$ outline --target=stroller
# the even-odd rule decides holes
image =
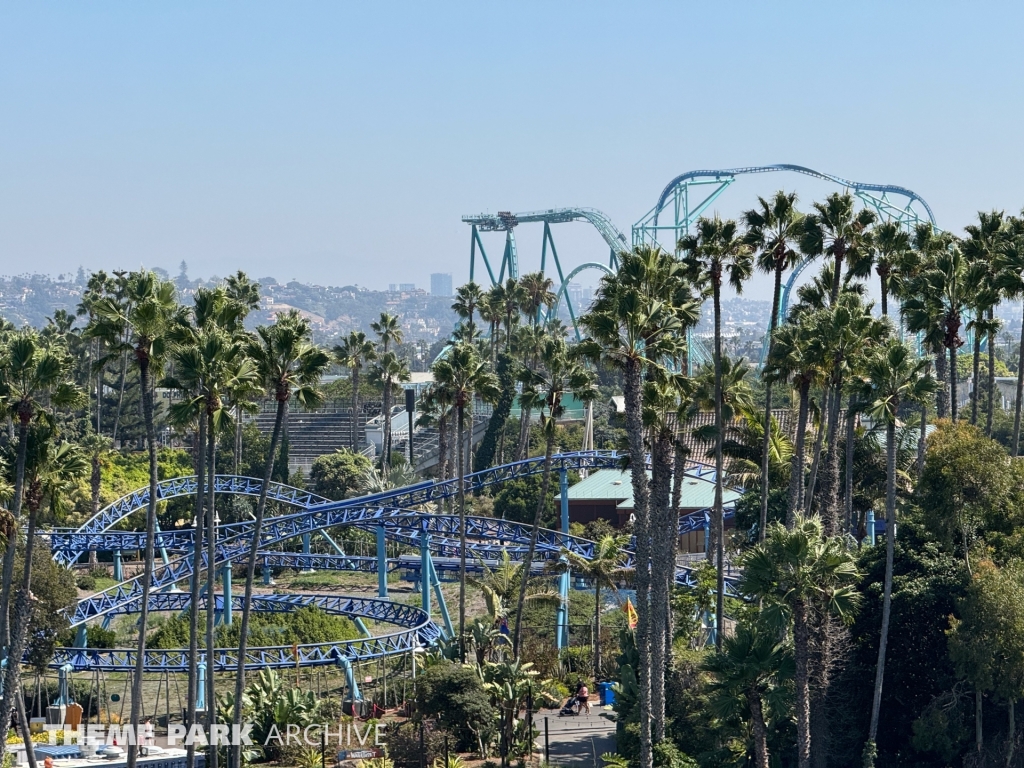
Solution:
[[[578,716],[580,713],[581,706],[577,696],[575,694],[569,697],[569,698],[559,711],[558,715],[559,717],[572,716]]]

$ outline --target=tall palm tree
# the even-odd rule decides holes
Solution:
[[[811,636],[811,615],[816,612],[841,617],[850,616],[860,599],[854,584],[859,577],[854,558],[842,537],[825,537],[820,519],[798,517],[792,531],[777,523],[771,525],[766,539],[745,553],[741,560],[742,574],[739,585],[742,592],[763,602],[762,616],[778,631],[791,623],[794,645],[798,768],[811,768],[811,709],[809,675]]]
[[[988,392],[986,416],[986,435],[991,435],[994,403],[995,375],[995,339],[1000,325],[994,316],[994,309],[1001,297],[996,270],[996,258],[1007,238],[1003,211],[978,212],[978,224],[965,226],[966,237],[962,242],[962,248],[965,256],[971,265],[971,281],[976,287],[974,307],[976,313],[973,369],[974,377],[973,385],[974,393],[972,404],[972,423],[977,423],[978,398],[980,394],[979,366],[981,334],[985,334],[988,354]]]
[[[626,430],[629,449],[634,506],[637,567],[633,582],[637,593],[638,624],[635,635],[639,657],[638,679],[640,710],[640,768],[650,768],[653,760],[651,723],[651,656],[650,563],[651,559],[650,492],[645,463],[641,458],[645,456],[642,384],[645,370],[662,366],[664,361],[678,357],[682,350],[685,333],[674,306],[662,300],[665,282],[678,281],[680,264],[660,249],[643,246],[621,256],[617,275],[603,277],[590,311],[580,319],[588,334],[581,347],[590,358],[602,361],[622,371]]]
[[[770,768],[765,709],[766,700],[777,696],[786,677],[791,674],[793,663],[791,650],[780,641],[777,634],[755,624],[741,623],[734,634],[724,640],[722,651],[708,656],[701,665],[702,670],[710,673],[713,679],[709,686],[711,712],[724,719],[734,716],[738,703],[743,702],[749,711],[750,727],[754,750],[754,767],[759,768]]]
[[[926,372],[928,362],[923,359],[915,359],[910,349],[899,341],[890,340],[868,360],[866,368],[867,389],[865,399],[870,401],[869,411],[871,415],[886,424],[886,566],[884,583],[882,620],[875,682],[866,754],[873,754],[877,734],[890,618],[893,571],[896,531],[897,415],[902,404],[923,402],[935,390],[934,382]]]
[[[602,670],[600,640],[601,634],[601,617],[603,610],[601,594],[602,589],[611,590],[617,594],[617,583],[625,572],[624,565],[626,557],[624,551],[629,543],[629,535],[608,534],[595,541],[592,557],[586,558],[569,549],[563,549],[560,558],[560,565],[592,583],[595,590],[594,643],[593,652],[594,670],[595,676],[601,676]]]
[[[109,298],[99,301],[96,308],[99,326],[125,327],[128,331],[123,350],[131,354],[139,373],[141,399],[149,463],[149,497],[146,516],[146,544],[142,591],[140,606],[139,639],[132,688],[131,725],[138,729],[142,703],[142,688],[150,591],[154,568],[158,472],[153,377],[160,375],[167,334],[178,307],[173,283],[159,278],[151,271],[132,272],[125,277],[124,303]],[[128,745],[128,767],[135,768],[138,752],[137,745]]]
[[[888,316],[888,297],[893,291],[894,273],[899,273],[908,256],[912,252],[910,234],[905,228],[895,221],[886,221],[875,226],[872,233],[872,240],[876,272],[879,278],[882,316]]]
[[[378,355],[371,371],[373,380],[380,382],[384,391],[384,401],[386,405],[382,416],[384,428],[380,466],[385,473],[390,469],[392,448],[391,415],[393,394],[395,384],[410,380],[410,373],[406,361],[402,359],[393,351],[387,351]]]
[[[576,351],[570,348],[564,339],[549,338],[540,352],[541,369],[536,371],[524,369],[522,400],[539,409],[545,441],[545,451],[541,490],[536,508],[525,563],[533,563],[543,512],[546,506],[551,474],[551,466],[558,420],[564,413],[563,398],[570,394],[582,402],[590,402],[597,394],[594,374],[583,365]],[[520,649],[523,609],[525,604],[527,579],[523,579],[518,599],[512,652],[518,657]]]
[[[796,208],[797,195],[779,190],[770,201],[758,197],[758,207],[745,212],[743,217],[746,228],[743,242],[757,251],[756,265],[759,270],[774,276],[773,302],[768,331],[768,355],[770,356],[773,343],[773,334],[779,323],[782,277],[786,271],[796,267],[800,260],[801,255],[796,245],[803,227],[803,218]],[[759,540],[763,540],[767,526],[767,519],[769,495],[768,472],[769,440],[771,435],[772,383],[766,379],[762,454],[761,507],[758,535]]]
[[[934,329],[941,334],[942,347],[948,352],[948,362],[950,386],[950,414],[954,423],[958,418],[957,363],[957,350],[964,344],[960,332],[965,314],[973,298],[974,287],[969,284],[968,263],[961,251],[958,241],[950,235],[943,235],[922,262],[919,273],[908,281],[905,298],[901,307],[901,314],[909,331],[927,333]]]
[[[349,369],[352,388],[352,421],[350,427],[350,444],[353,451],[358,450],[358,444],[360,409],[359,397],[360,381],[360,373],[365,365],[376,360],[377,356],[375,347],[372,341],[367,338],[365,332],[354,330],[337,345],[333,349],[334,356],[338,363]]]
[[[997,284],[1002,293],[1009,298],[1024,300],[1024,220],[1013,217],[1007,222],[1008,236],[996,255],[994,269],[997,275]],[[1019,456],[1021,424],[1022,398],[1024,400],[1024,365],[1018,363],[1016,391],[1014,410],[1013,442],[1012,455]],[[1024,360],[1024,320],[1023,318],[1018,353],[1018,360]]]
[[[306,409],[315,408],[322,400],[319,382],[331,363],[328,355],[313,344],[311,325],[297,311],[293,310],[278,318],[273,326],[262,326],[257,329],[256,338],[248,344],[245,353],[253,362],[265,391],[276,401],[276,414],[257,504],[247,565],[240,631],[240,643],[234,701],[241,702],[244,689],[247,637],[257,554],[259,549],[268,491],[276,453],[287,420],[289,403],[293,398]],[[232,749],[234,768],[241,768],[241,746]],[[234,723],[241,724],[242,707],[235,706]]]
[[[466,515],[465,482],[468,449],[465,425],[466,408],[470,407],[471,425],[473,399],[475,394],[490,396],[497,385],[496,378],[473,346],[466,344],[459,344],[449,349],[448,354],[434,363],[434,379],[448,389],[454,402],[457,416],[456,442],[458,479],[458,492],[460,527],[460,573],[459,628],[460,658],[465,659],[466,575]]]
[[[3,397],[2,404],[7,416],[17,424],[18,441],[15,456],[15,471],[14,496],[11,507],[11,519],[18,524],[26,494],[26,467],[29,456],[31,423],[37,420],[52,421],[48,408],[71,408],[79,405],[84,396],[70,381],[71,360],[61,346],[44,346],[35,330],[25,330],[16,333],[9,339],[0,364],[0,393]],[[14,559],[18,536],[7,537],[3,566],[3,574],[0,640],[6,649],[7,667],[4,674],[4,691],[10,692],[0,700],[0,722],[9,723],[14,702],[20,695],[20,661],[27,643],[28,620],[34,599],[31,594],[31,552],[34,541],[38,507],[34,511],[30,504],[27,525],[25,559],[21,584],[14,600],[10,599],[14,575]],[[6,745],[0,743],[0,758]]]
[[[520,279],[520,284],[523,294],[522,308],[523,312],[529,319],[531,325],[536,326],[541,323],[543,311],[552,307],[556,299],[556,295],[552,290],[554,284],[552,280],[545,276],[543,272],[536,272],[523,275]]]
[[[694,234],[683,236],[678,244],[684,266],[692,282],[697,286],[711,288],[714,312],[715,420],[716,429],[715,454],[716,475],[713,512],[717,551],[716,560],[718,571],[716,618],[716,644],[720,651],[724,628],[724,603],[725,569],[723,490],[724,480],[724,465],[722,449],[725,430],[722,409],[722,378],[721,293],[723,277],[727,277],[729,285],[738,293],[742,292],[743,283],[752,274],[753,260],[750,249],[738,235],[736,223],[731,220],[721,220],[717,215],[711,219],[700,217],[694,228]]]
[[[391,413],[393,393],[392,389],[393,377],[400,363],[392,348],[402,342],[404,337],[398,317],[387,313],[381,313],[379,320],[371,323],[371,328],[378,337],[379,351],[376,369],[383,386],[382,407],[382,448],[381,467],[386,470],[390,463],[391,438],[392,434]]]
[[[480,286],[471,281],[457,288],[455,300],[451,307],[459,317],[466,320],[470,329],[475,330],[474,316],[483,296]]]
[[[810,258],[825,255],[832,258],[834,266],[830,295],[833,302],[838,298],[842,281],[844,262],[856,265],[870,253],[871,240],[869,228],[876,220],[876,214],[865,208],[856,211],[853,195],[834,193],[823,202],[812,203],[814,211],[803,218],[803,230],[800,237],[800,250]]]
[[[438,434],[438,474],[441,480],[446,480],[451,477],[451,466],[449,459],[448,433],[454,405],[451,392],[443,385],[436,382],[423,391],[419,399],[417,423],[420,426],[431,426],[436,427]]]

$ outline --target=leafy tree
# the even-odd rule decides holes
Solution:
[[[1008,456],[999,444],[987,438],[973,425],[956,422],[940,425],[937,431],[929,437],[924,469],[918,485],[918,497],[924,523],[945,545],[963,557],[967,570],[971,571],[971,551],[978,539],[983,538],[988,530],[997,525],[1012,490],[1013,480]]]
[[[317,494],[338,501],[345,498],[357,487],[360,475],[372,467],[372,462],[364,455],[350,451],[339,450],[332,454],[321,456],[314,461],[310,473],[310,479]]]
[[[532,520],[537,507],[541,502],[541,493],[543,482],[542,476],[530,475],[503,483],[500,490],[494,498],[494,515],[499,518],[527,524]],[[542,514],[542,524],[546,527],[556,527],[559,516],[559,505],[557,496],[554,488],[549,487]]]
[[[490,729],[495,716],[495,711],[485,690],[481,679],[471,667],[442,663],[427,668],[417,679],[416,699],[418,712],[423,716],[435,718],[441,726],[455,737],[457,750],[467,751],[479,745],[482,737]]]

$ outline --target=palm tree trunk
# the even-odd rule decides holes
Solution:
[[[101,464],[100,460],[99,449],[96,449],[91,456],[90,493],[90,500],[91,516],[95,517],[98,513],[100,509],[101,477]],[[91,566],[98,564],[97,553],[96,549],[90,549],[89,554],[88,561]]]
[[[457,451],[458,486],[459,515],[460,523],[460,562],[459,625],[459,637],[460,659],[465,664],[466,587],[467,580],[466,563],[466,531],[465,478],[466,460],[464,447],[465,435],[465,421],[464,417],[465,403],[460,400],[458,404],[457,423],[458,440]]]
[[[669,611],[668,572],[672,570],[672,544],[677,534],[670,529],[671,514],[672,432],[664,427],[658,430],[652,449],[652,469],[651,492],[652,526],[651,544],[652,554],[651,579],[651,628],[650,633],[652,677],[652,738],[656,741],[663,741],[665,733],[665,698],[666,636],[667,615]]]
[[[754,768],[769,768],[770,763],[767,742],[767,732],[760,694],[755,690],[749,690],[746,696],[751,715],[751,728],[754,745]]]
[[[973,426],[977,424],[979,395],[980,373],[980,355],[981,335],[976,323],[973,335],[972,379],[971,413],[970,422]]]
[[[951,418],[954,423],[957,421],[959,405],[958,404],[957,379],[957,358],[956,347],[954,346],[949,348],[949,369],[950,391],[950,408]]]
[[[353,452],[358,451],[359,439],[359,419],[360,415],[359,402],[359,366],[353,366],[351,371],[352,389],[352,421],[350,427],[351,438],[350,443]]]
[[[870,746],[876,743],[886,659],[887,641],[890,620],[896,528],[896,435],[895,422],[890,422],[887,426],[886,538],[886,565],[883,594],[883,605],[879,647],[868,739]]]
[[[983,750],[984,752],[983,737],[983,730],[982,691],[976,688],[975,695],[975,728],[976,750],[979,761],[979,765],[984,765]]]
[[[527,407],[521,407],[520,426],[520,432],[516,454],[516,460],[523,460],[529,457],[531,408]]]
[[[922,403],[921,411],[920,428],[918,442],[916,462],[916,474],[919,479],[924,467],[925,456],[927,436],[927,405]]]
[[[853,508],[854,466],[854,447],[856,426],[855,409],[856,397],[851,394],[848,399],[847,426],[844,456],[845,454],[844,507],[844,528],[848,531],[854,530]]]
[[[794,526],[797,513],[802,507],[802,496],[805,462],[805,442],[809,408],[809,396],[810,382],[806,378],[799,384],[799,397],[798,420],[795,438],[794,452],[791,461],[791,472],[788,503],[786,515],[786,527],[791,530]]]
[[[949,414],[949,391],[948,362],[945,350],[942,346],[938,350],[935,354],[935,370],[938,387],[936,394],[936,416],[940,419],[946,418]]]
[[[793,620],[796,702],[795,708],[797,731],[798,768],[810,768],[811,737],[810,732],[810,704],[808,671],[809,659],[809,637],[807,607],[802,601],[797,601],[793,607]]]
[[[832,537],[840,532],[838,503],[839,457],[838,420],[842,394],[842,382],[837,378],[829,398],[829,404],[826,439],[828,447],[823,458],[824,469],[819,500],[819,509],[824,525],[825,534]]]
[[[218,576],[216,562],[216,545],[217,519],[215,507],[215,454],[216,436],[213,409],[208,406],[206,415],[207,421],[208,464],[207,468],[208,484],[207,492],[208,510],[206,523],[207,571],[206,654],[207,661],[206,698],[207,726],[212,726],[216,721],[215,664],[216,581]],[[218,768],[219,751],[216,745],[212,744],[208,748],[206,765],[210,768]]]
[[[235,476],[239,476],[242,445],[242,412],[241,407],[236,405],[235,411],[234,437],[232,471]]]
[[[670,600],[675,582],[675,559],[678,546],[679,512],[681,504],[682,486],[686,481],[685,474],[686,457],[687,453],[685,448],[680,440],[674,439],[674,446],[673,484],[671,506],[671,523],[673,532],[670,555],[670,566],[666,575],[667,581],[666,589]],[[674,612],[670,605],[667,613],[665,627],[666,661],[666,670],[670,670],[674,667],[673,650],[674,628]]]
[[[16,534],[8,538],[4,556],[0,605],[0,647],[6,650],[10,645],[10,629],[11,625],[9,613],[11,604],[10,597],[13,581],[14,563],[18,538]],[[16,526],[20,518],[24,494],[25,469],[27,452],[28,424],[31,417],[31,411],[25,416],[19,415],[18,440],[15,483],[11,512]],[[9,722],[10,710],[7,714],[8,720],[0,720],[0,722]]]
[[[638,699],[640,711],[640,745],[639,768],[651,768],[653,764],[651,725],[650,606],[650,524],[649,487],[644,458],[645,454],[642,417],[641,360],[631,355],[625,361],[623,381],[626,429],[631,460],[630,465],[634,502],[635,563],[634,585],[636,590],[638,622],[635,635],[639,658],[638,671]]]
[[[195,515],[193,541],[193,559],[190,583],[189,642],[187,697],[185,716],[186,730],[196,722],[196,703],[198,698],[199,622],[198,617],[199,613],[205,514],[205,488],[206,480],[205,465],[206,421],[200,411],[196,441],[199,447],[196,463],[196,491],[194,511]],[[187,745],[186,768],[195,768],[195,744],[190,740]]]
[[[447,423],[448,417],[443,404],[439,406],[438,425],[438,456],[439,476],[442,481],[447,480],[449,475],[447,435],[448,425]]]
[[[127,354],[125,351],[122,355],[118,401],[116,409],[112,432],[112,439],[116,448],[117,436],[121,414],[126,383],[127,367]]]
[[[1014,414],[1013,449],[1012,456],[1018,456],[1019,452],[1021,425],[1022,399],[1024,399],[1024,317],[1022,317],[1022,327],[1019,345],[1017,367],[1017,378]],[[1024,301],[1022,301],[1022,308],[1024,308]]]
[[[601,595],[601,586],[600,577],[595,580],[595,619],[594,623],[595,627],[593,656],[594,662],[594,671],[595,681],[601,678],[601,614],[602,610]]]
[[[771,437],[772,393],[772,382],[765,382],[765,403],[764,434],[762,440],[761,475],[761,508],[758,533],[758,540],[763,541],[765,537],[770,489],[768,480],[769,468],[769,453]],[[778,324],[778,316],[781,297],[781,287],[784,264],[780,261],[775,269],[772,311],[768,332],[768,357],[772,355],[773,345],[773,336]]]
[[[1015,750],[1015,738],[1016,734],[1015,717],[1015,700],[1011,698],[1007,703],[1008,717],[1007,744],[1006,768],[1010,768],[1012,764]]]
[[[235,725],[241,725],[242,707],[237,703],[241,702],[245,686],[245,664],[256,561],[260,543],[269,486],[276,454],[287,415],[288,401],[278,397],[275,420],[258,499],[246,570],[245,588],[242,609],[240,631],[240,646],[235,675],[235,691],[234,700],[236,704],[232,719]],[[232,748],[232,758],[233,768],[241,768],[241,745]]]
[[[145,665],[146,634],[148,626],[149,599],[154,572],[156,515],[158,472],[156,433],[154,419],[153,391],[150,385],[150,361],[146,351],[138,352],[141,400],[146,432],[146,439],[149,463],[149,494],[146,519],[146,538],[139,625],[139,636],[132,685],[132,696],[130,722],[134,729],[138,729],[142,703],[142,684]],[[128,768],[134,768],[138,757],[138,746],[129,744],[127,756]]]
[[[554,417],[550,416],[550,424],[544,425],[547,433],[541,490],[534,517],[527,554],[524,564],[517,601],[516,618],[513,639],[513,656],[518,660],[521,645],[522,627],[522,621],[527,589],[530,579],[531,567],[535,553],[542,516],[550,485],[551,465],[555,439],[555,428]]]
[[[715,423],[716,427],[715,448],[715,483],[713,512],[717,536],[716,649],[721,653],[724,636],[724,602],[725,580],[724,513],[723,504],[724,466],[723,447],[725,426],[723,422],[721,313],[719,280],[716,280],[713,288],[715,349],[714,354],[715,378]]]
[[[382,396],[382,453],[380,466],[382,470],[386,472],[390,466],[391,438],[391,379],[386,377],[384,381],[384,388]]]
[[[803,497],[804,513],[809,515],[812,509],[825,438],[827,431],[828,416],[831,404],[830,398],[831,390],[825,387],[822,393],[822,406],[819,414],[818,427],[812,454],[811,467],[809,478]]]
[[[986,418],[986,425],[985,432],[986,436],[991,437],[993,424],[994,412],[995,366],[995,336],[993,328],[994,326],[994,309],[990,308],[988,311],[989,330],[987,334],[987,344],[988,366],[987,382],[988,386]]]

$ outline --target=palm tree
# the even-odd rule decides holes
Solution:
[[[334,347],[333,354],[338,363],[349,369],[352,388],[352,421],[350,427],[350,444],[353,451],[358,450],[358,444],[360,409],[359,397],[360,381],[360,373],[365,364],[376,361],[376,349],[372,341],[367,338],[365,333],[361,331],[351,331],[347,337]]]
[[[23,330],[10,337],[0,365],[0,392],[5,413],[17,424],[18,439],[16,453],[14,496],[11,508],[11,518],[17,525],[26,495],[26,466],[29,456],[30,426],[34,420],[52,421],[48,408],[77,407],[83,396],[70,381],[71,360],[60,345],[44,346],[35,330]],[[9,724],[15,699],[20,698],[20,662],[27,642],[28,620],[34,599],[31,594],[31,555],[34,542],[38,507],[34,511],[30,504],[22,582],[13,604],[10,598],[13,582],[17,536],[7,537],[3,571],[0,641],[6,649],[7,666],[4,676],[4,691],[10,692],[0,702],[0,722]],[[6,745],[0,745],[1,756]]]
[[[950,234],[934,238],[939,242],[930,246],[931,252],[922,261],[920,272],[908,281],[906,291],[907,295],[901,307],[901,314],[909,331],[928,333],[935,329],[936,335],[941,332],[942,346],[947,350],[950,384],[950,411],[952,420],[956,422],[958,414],[957,373],[956,361],[957,351],[964,343],[959,331],[963,326],[963,317],[973,298],[974,287],[969,284],[968,263],[962,253],[958,243]]]
[[[810,731],[811,711],[809,676],[811,614],[815,612],[846,618],[855,610],[859,600],[854,584],[859,577],[854,558],[842,537],[825,537],[820,519],[798,517],[792,531],[777,523],[770,525],[766,540],[746,552],[741,559],[742,574],[739,589],[752,598],[763,601],[762,614],[766,621],[774,622],[776,632],[791,622],[794,645],[798,768],[810,768],[811,736]]]
[[[520,279],[520,284],[523,293],[522,310],[529,319],[532,326],[537,326],[541,322],[543,310],[553,307],[557,296],[552,290],[554,284],[552,280],[545,276],[543,272],[536,272],[523,275]]]
[[[973,386],[972,423],[977,423],[977,406],[980,389],[979,373],[980,335],[985,333],[988,353],[988,399],[986,415],[986,434],[991,437],[994,401],[995,377],[995,339],[1000,325],[994,316],[994,308],[1001,298],[995,260],[1007,238],[1003,211],[993,211],[989,213],[978,212],[978,225],[965,226],[967,236],[962,243],[964,255],[971,264],[972,283],[976,288],[974,307],[976,313],[974,322],[975,332],[973,369],[974,377]]]
[[[701,665],[702,670],[711,674],[713,681],[709,686],[711,712],[724,719],[733,716],[739,702],[744,702],[749,712],[754,751],[754,767],[759,768],[770,768],[765,710],[766,698],[777,698],[783,680],[790,675],[793,662],[791,649],[779,641],[777,634],[757,625],[741,623],[734,634],[724,640],[721,652],[709,655]]]
[[[479,285],[471,281],[457,288],[455,300],[451,307],[459,317],[466,320],[471,331],[475,331],[474,316],[476,309],[480,305],[483,293]]]
[[[86,452],[90,460],[90,516],[94,517],[100,512],[101,472],[104,457],[108,454],[112,446],[110,439],[95,432],[89,432],[82,439],[81,446]],[[90,564],[96,563],[96,550],[90,550],[89,557]]]
[[[422,426],[431,426],[436,427],[438,434],[438,458],[439,476],[442,481],[451,477],[451,466],[449,459],[448,433],[454,405],[450,391],[444,386],[436,382],[431,385],[421,394],[418,407],[417,425]]]
[[[138,647],[132,689],[131,725],[138,728],[142,702],[142,689],[149,597],[154,568],[157,489],[158,480],[157,441],[154,417],[153,377],[161,372],[167,332],[177,308],[174,283],[159,279],[153,272],[141,271],[128,274],[125,278],[124,303],[108,298],[97,302],[98,327],[127,328],[127,336],[123,349],[131,353],[139,372],[141,399],[149,462],[149,501],[147,506],[146,545],[140,612]],[[138,752],[137,745],[128,745],[128,767],[135,768]]]
[[[604,276],[590,311],[580,321],[590,336],[580,346],[593,360],[600,360],[622,371],[626,426],[634,504],[637,567],[634,582],[637,595],[638,622],[636,639],[639,656],[638,677],[640,710],[640,767],[650,768],[653,759],[651,724],[651,643],[650,576],[651,548],[650,490],[645,464],[640,458],[645,456],[642,383],[644,370],[662,366],[664,360],[675,359],[682,350],[685,334],[675,306],[662,300],[666,283],[678,283],[680,266],[676,260],[659,249],[643,246],[620,257],[620,268],[616,276]]]
[[[396,383],[410,380],[410,374],[406,361],[398,357],[394,351],[386,351],[379,355],[373,365],[372,374],[374,381],[378,381],[382,384],[386,406],[382,415],[384,427],[380,465],[382,471],[386,472],[391,464],[392,439],[391,424],[392,420],[391,413],[392,408],[393,388]]]
[[[891,340],[867,362],[866,375],[869,386],[865,399],[870,401],[870,414],[886,424],[886,522],[886,566],[883,596],[883,608],[879,648],[871,716],[866,754],[873,754],[877,734],[890,616],[896,529],[896,488],[897,470],[896,461],[897,447],[896,428],[899,409],[904,403],[922,403],[935,389],[934,381],[926,374],[927,360],[915,359],[910,349],[899,341]]]
[[[833,193],[823,202],[813,203],[814,212],[805,216],[803,220],[803,230],[800,236],[800,250],[810,258],[825,255],[831,257],[834,265],[830,295],[833,302],[839,297],[844,260],[855,266],[870,254],[871,237],[868,229],[876,220],[876,215],[865,207],[855,212],[853,196],[849,194]]]
[[[541,490],[536,509],[525,563],[532,563],[536,550],[537,541],[550,485],[551,465],[558,419],[564,414],[563,397],[572,395],[582,402],[592,401],[597,394],[594,375],[583,364],[576,351],[570,348],[564,339],[550,338],[540,352],[541,369],[537,371],[524,370],[522,400],[539,409],[542,427],[545,437],[545,452]],[[518,657],[520,648],[523,609],[525,603],[527,579],[523,579],[518,599],[512,652]]]
[[[881,310],[883,316],[888,316],[888,297],[893,291],[894,272],[898,272],[912,251],[909,232],[896,221],[887,221],[878,224],[873,230],[872,238],[875,254],[875,268],[880,282]]]
[[[434,363],[434,380],[449,390],[455,406],[457,415],[457,445],[458,493],[460,525],[460,576],[459,627],[460,659],[465,660],[466,578],[466,521],[465,478],[467,462],[467,438],[465,428],[466,406],[472,407],[474,395],[491,396],[497,385],[496,378],[473,346],[466,344],[459,344],[449,349],[448,354]]]
[[[403,364],[391,349],[392,344],[396,346],[403,341],[403,334],[398,316],[387,313],[381,313],[379,320],[371,323],[371,328],[378,335],[379,350],[376,371],[383,385],[382,410],[382,445],[381,468],[386,469],[390,464],[390,458],[392,427],[391,423],[392,391],[393,376]]]
[[[998,287],[1009,299],[1024,299],[1024,221],[1015,217],[1008,222],[1008,236],[995,258],[994,270],[998,276],[997,281]],[[1013,448],[1012,455],[1019,456],[1022,401],[1024,399],[1024,366],[1018,363],[1016,394],[1014,408]],[[1018,354],[1018,360],[1024,360],[1024,319],[1022,325]]]
[[[758,270],[774,275],[773,302],[768,331],[768,356],[772,349],[774,334],[779,322],[782,276],[788,270],[796,267],[801,257],[800,251],[792,246],[798,240],[803,224],[802,216],[796,209],[797,195],[779,190],[769,202],[759,196],[759,207],[745,212],[743,216],[746,227],[744,242],[758,252],[756,263]],[[762,541],[766,532],[769,494],[768,473],[769,440],[771,434],[772,382],[765,380],[765,408],[762,453],[762,469],[761,508],[758,538]]]
[[[724,513],[722,499],[724,480],[724,465],[722,449],[725,431],[722,408],[722,366],[723,358],[721,332],[721,292],[723,276],[727,274],[729,284],[737,293],[741,293],[743,282],[751,276],[753,259],[749,248],[737,234],[737,224],[731,220],[724,221],[716,216],[710,219],[702,217],[696,222],[694,235],[685,235],[678,243],[684,266],[692,282],[699,287],[709,287],[713,296],[715,348],[714,353],[715,377],[715,398],[714,407],[716,431],[715,456],[714,532],[716,537],[718,577],[716,644],[720,650],[724,629],[725,551],[724,546]]]
[[[600,676],[602,671],[600,642],[601,632],[601,617],[603,610],[601,595],[602,589],[609,589],[618,594],[617,583],[624,573],[625,549],[629,543],[629,535],[608,534],[595,541],[592,556],[588,559],[571,550],[563,549],[561,555],[561,562],[572,572],[593,583],[595,591],[594,641],[593,656],[595,676]]]
[[[244,685],[248,626],[257,555],[259,549],[268,491],[276,452],[287,423],[289,403],[293,398],[306,409],[315,408],[323,399],[318,386],[330,363],[328,355],[313,344],[311,325],[295,309],[278,318],[273,326],[262,326],[257,329],[256,338],[250,341],[245,352],[254,365],[265,390],[276,401],[276,414],[257,504],[247,565],[240,633],[240,647],[236,672],[235,701],[241,701]],[[233,749],[234,768],[241,768],[241,750]],[[238,707],[234,714],[236,726],[241,723],[242,707]]]

